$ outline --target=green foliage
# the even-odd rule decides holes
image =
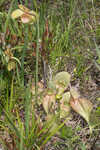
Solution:
[[[71,127],[63,126],[61,129],[61,137],[65,139],[73,137],[74,132]]]
[[[7,112],[7,109],[5,110],[3,105],[1,105],[1,109],[4,114],[4,120],[2,120],[3,124],[0,126],[2,130],[5,129],[7,134],[12,136],[9,138],[14,142],[11,144],[8,142],[7,144],[4,138],[3,140],[3,136],[1,140],[4,145],[4,147],[8,145],[8,149],[10,149],[12,145],[12,147],[17,150],[18,149],[31,149],[39,147],[42,148],[43,145],[47,143],[50,138],[63,126],[66,120],[62,123],[53,128],[52,127],[54,124],[57,117],[52,116],[51,120],[50,117],[47,123],[45,120],[44,124],[39,116],[38,117],[36,122],[36,117],[37,117],[34,111],[35,108],[34,105],[31,100],[32,100],[31,95],[29,88],[27,88],[25,92],[26,92],[25,97],[25,103],[23,108],[21,108],[21,111],[24,111],[25,109],[25,116],[24,113],[22,117],[21,118],[21,113],[19,109],[20,108],[11,107],[12,105],[12,99],[10,99],[10,104],[8,104],[8,106],[9,110]],[[13,93],[13,88],[11,88],[11,93]],[[13,109],[14,113],[11,113],[11,109]],[[25,119],[25,121],[22,120]]]
[[[95,65],[100,72],[100,65],[99,67],[100,63],[100,50],[98,46],[95,41],[94,39],[95,46],[96,48],[96,52],[98,57],[97,61],[94,60]]]
[[[18,1],[16,0],[8,1],[0,0],[0,118],[0,132],[4,133],[0,137],[0,141],[6,150],[16,149],[23,150],[29,150],[33,149],[38,150],[43,149],[55,134],[59,137],[65,140],[65,145],[67,145],[68,150],[77,148],[74,146],[78,144],[77,149],[87,150],[86,143],[83,143],[79,132],[83,131],[88,132],[82,127],[65,126],[67,120],[72,119],[70,115],[71,111],[71,107],[87,121],[91,131],[98,132],[100,125],[98,119],[100,115],[100,109],[97,105],[97,111],[90,114],[93,105],[84,98],[80,99],[79,93],[72,92],[72,87],[70,87],[70,82],[78,78],[80,82],[88,76],[88,71],[94,63],[96,68],[100,71],[100,60],[99,39],[100,35],[99,14],[100,14],[99,7],[100,2],[96,0],[92,1],[93,0],[82,1],[74,0],[38,1],[35,0],[31,1],[30,0],[20,1],[22,9],[26,7],[28,8],[28,18],[24,15],[27,15],[26,11],[20,11],[24,16],[18,14],[17,14],[21,19],[12,20],[11,14],[18,8]],[[43,84],[41,85],[39,81],[43,78],[43,71],[45,75],[47,83],[45,89]],[[70,75],[62,70],[66,70],[71,73],[73,79],[70,79]],[[23,23],[23,18],[28,20],[31,23],[25,24],[26,20]],[[34,15],[39,15],[39,19],[38,21]],[[34,79],[34,85],[32,90],[31,85]],[[47,64],[48,70],[42,65]],[[56,73],[62,71],[64,72],[59,73],[55,76]],[[11,143],[6,140],[10,138]],[[4,139],[5,135],[7,135],[7,139]],[[34,19],[34,24],[31,24]],[[93,36],[96,39],[93,41]],[[96,60],[93,58],[97,56]],[[94,133],[91,134],[91,138],[92,136]],[[47,80],[47,75],[49,76]]]

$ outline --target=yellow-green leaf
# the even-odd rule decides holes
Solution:
[[[65,103],[69,104],[70,100],[71,97],[70,92],[65,92],[67,93],[64,93],[61,100],[60,101],[61,103]]]
[[[68,115],[70,114],[70,105],[68,104],[61,104],[60,107],[60,118],[64,118],[69,116]]]
[[[70,90],[70,92],[73,98],[76,99],[80,97],[80,95],[77,88],[75,87],[71,87]]]
[[[51,111],[52,111],[53,108],[54,110],[55,104],[55,95],[54,94],[50,95],[46,94],[48,95],[44,96],[42,103],[44,109],[47,114]]]
[[[29,13],[30,9],[29,9],[23,5],[21,4],[17,6],[23,11]]]
[[[8,70],[9,71],[10,71],[14,69],[15,69],[16,65],[17,64],[13,61],[10,61],[8,64],[8,68],[7,66]]]
[[[32,11],[29,12],[29,14],[33,16],[37,19],[39,18],[39,16],[36,12],[32,10]]]
[[[68,93],[64,93],[61,100],[60,101],[60,118],[64,118],[68,116],[70,112],[70,107],[69,103],[70,99],[70,92],[66,92]]]
[[[79,114],[89,123],[90,115],[91,112],[93,107],[92,103],[88,100],[84,98],[80,98],[76,99],[72,98],[70,101],[70,104],[74,111],[75,111]]]
[[[58,85],[58,86],[62,86],[67,88],[70,82],[70,78],[71,78],[70,74],[67,72],[61,72],[57,74],[54,79],[54,83]]]
[[[16,19],[22,16],[24,13],[22,10],[18,9],[14,10],[16,11],[13,11],[11,15],[12,19]]]
[[[37,19],[39,18],[38,14],[34,11],[29,9],[22,5],[19,5],[17,6],[21,9],[16,9],[16,10],[12,12],[11,16],[13,19],[20,18],[22,23],[34,23],[36,20]]]

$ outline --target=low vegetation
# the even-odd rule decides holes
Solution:
[[[100,91],[100,48],[99,44],[100,32],[100,22],[99,24],[100,13],[99,8],[100,2],[96,0],[79,1],[77,0],[56,0],[54,1],[50,0],[46,1],[32,0],[5,0],[7,1],[1,0],[0,3],[0,148],[3,150],[75,150],[92,150],[100,149]]]

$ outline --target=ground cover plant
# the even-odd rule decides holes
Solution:
[[[54,1],[50,0],[46,1],[32,0],[6,0],[8,1],[1,0],[0,3],[0,148],[3,150],[54,150],[89,150],[100,149],[100,73],[100,48],[99,44],[100,32],[100,27],[99,23],[100,13],[99,8],[100,2],[96,0],[78,1],[80,0],[56,0]]]

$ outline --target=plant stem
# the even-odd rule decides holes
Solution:
[[[36,73],[35,82],[36,80],[35,85],[36,83],[35,90],[35,99],[37,103],[38,95],[38,85],[37,87],[38,79],[38,64],[39,50],[39,20],[37,20],[37,42],[36,55]]]

